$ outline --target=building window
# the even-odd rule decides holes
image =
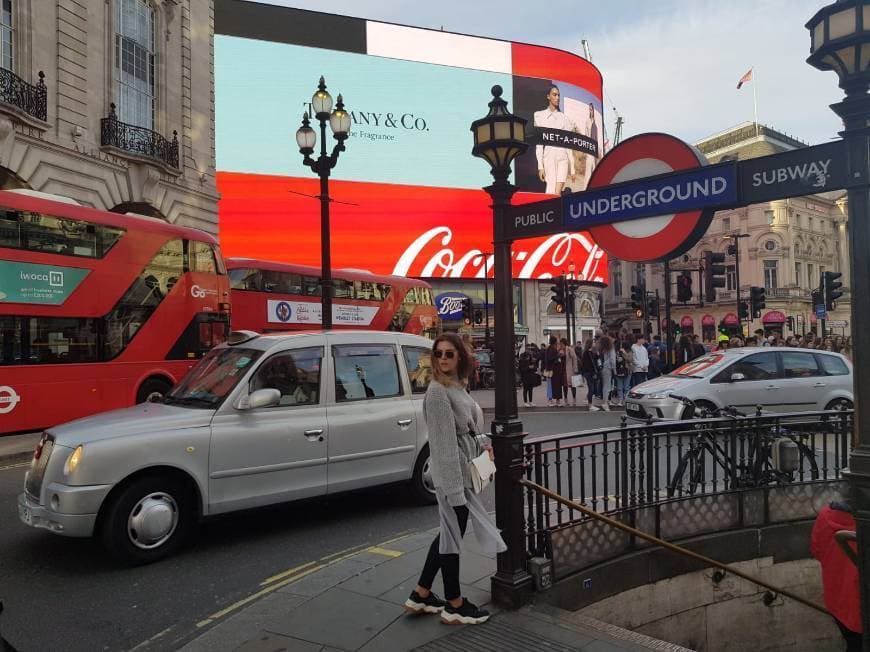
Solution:
[[[122,122],[150,129],[154,129],[155,85],[155,46],[154,11],[145,0],[115,0],[115,89],[118,118]]]
[[[646,286],[646,268],[645,264],[636,264],[635,266],[636,284],[640,286]]]
[[[13,49],[12,45],[13,39],[12,10],[12,0],[0,0],[0,67],[11,71],[13,63]]]
[[[778,261],[774,260],[764,260],[764,281],[766,289],[776,289],[778,286]]]
[[[773,225],[775,222],[775,212],[772,210],[766,210],[765,213],[766,220],[768,225]]]
[[[811,288],[814,282],[814,265],[809,263],[807,265],[807,286]]]
[[[819,223],[820,231],[825,232],[826,230],[826,224],[825,220],[820,220],[820,225]]]
[[[731,227],[731,222],[730,217],[723,217],[722,220],[722,230],[728,232],[726,231],[730,231]]]
[[[769,240],[765,241],[764,246],[765,250],[770,251],[774,251],[776,248],[776,242],[773,240]]]
[[[726,276],[725,274],[726,284],[725,289],[729,291],[736,289],[736,265],[727,265],[726,268]]]
[[[812,217],[808,216],[807,221],[807,229],[812,232],[814,226]]]
[[[618,262],[612,267],[611,274],[611,284],[613,291],[613,296],[616,298],[622,298],[622,264]]]
[[[802,284],[802,276],[801,278],[802,267],[801,262],[797,261],[794,264],[794,281],[796,285],[800,287]]]

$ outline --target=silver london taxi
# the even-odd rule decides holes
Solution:
[[[372,485],[406,481],[421,502],[434,502],[422,399],[431,377],[430,339],[395,332],[339,331],[267,336],[246,332],[233,333],[229,341],[209,352],[163,400],[91,416],[47,430],[41,438],[25,480],[25,491],[18,498],[19,518],[27,525],[74,537],[98,536],[113,555],[131,563],[148,563],[173,553],[203,516],[351,490]]]
[[[780,347],[749,347],[709,353],[686,364],[669,374],[642,383],[632,388],[625,403],[627,417],[642,421],[649,417],[678,420],[687,417],[687,409],[680,401],[670,398],[670,394],[685,396],[702,408],[733,406],[742,411],[760,406],[765,410],[779,412],[794,412],[832,409],[840,406],[851,408],[853,404],[853,383],[851,362],[840,354],[816,350]]]

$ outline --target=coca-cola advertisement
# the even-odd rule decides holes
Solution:
[[[235,4],[231,20],[222,18],[215,23],[215,133],[221,245],[227,255],[320,266],[320,208],[318,179],[304,165],[293,138],[304,114],[311,115],[311,99],[321,73],[334,99],[340,92],[351,119],[350,135],[330,177],[332,262],[335,267],[365,268],[373,272],[431,278],[481,278],[494,267],[482,254],[492,250],[492,213],[488,196],[480,189],[492,181],[487,163],[471,156],[471,122],[486,113],[492,85],[500,85],[512,111],[528,119],[529,149],[516,163],[517,203],[534,201],[568,190],[583,190],[602,150],[602,75],[591,63],[571,53],[551,48],[250,3]],[[607,283],[606,256],[586,232],[517,241],[512,248],[514,278],[545,278],[566,272],[571,263],[580,279]],[[307,28],[290,30],[274,29],[279,18]],[[335,143],[327,126],[327,148]]]

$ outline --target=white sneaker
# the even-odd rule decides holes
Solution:
[[[598,411],[602,408],[600,408],[591,403],[589,404],[588,405],[588,411],[591,412]]]
[[[549,407],[553,407],[554,405],[554,404],[553,400],[548,400],[547,405]]]
[[[604,402],[602,406],[602,409],[605,411],[610,411],[610,407],[608,403],[606,402]]]

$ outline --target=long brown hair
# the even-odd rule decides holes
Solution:
[[[458,361],[457,368],[457,374],[461,385],[466,384],[471,373],[472,365],[468,349],[459,336],[454,333],[443,333],[434,340],[432,348],[432,360],[433,376],[436,381],[443,385],[448,386],[454,383],[453,379],[447,376],[441,371],[434,354],[438,344],[441,342],[446,342],[455,348],[457,352]]]

